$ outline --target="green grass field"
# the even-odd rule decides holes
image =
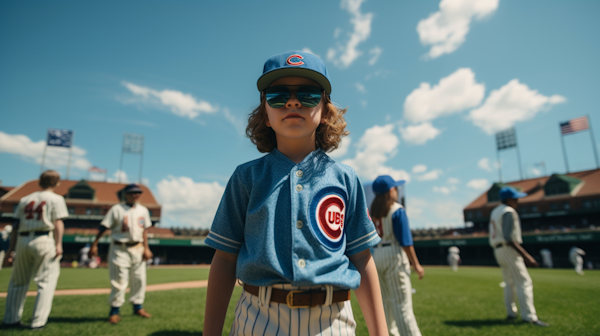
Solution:
[[[551,324],[550,328],[542,328],[521,322],[505,323],[500,269],[496,268],[461,268],[456,274],[446,268],[428,267],[426,271],[425,279],[420,281],[413,275],[413,287],[418,291],[413,296],[415,314],[423,335],[600,335],[600,271],[588,271],[585,276],[578,276],[571,270],[556,270],[536,269],[530,270],[534,285],[535,303],[539,318]],[[113,326],[106,322],[108,310],[107,295],[77,296],[56,296],[48,325],[36,334],[45,335],[198,335],[202,333],[205,307],[206,289],[182,289],[162,292],[150,292],[146,294],[145,308],[155,316],[151,319],[143,319],[133,315],[131,305],[124,305],[121,312],[123,319],[119,324]],[[108,280],[107,270],[63,269],[59,283],[60,288],[106,287]],[[148,269],[148,283],[207,279],[208,269]],[[233,318],[233,309],[242,290],[238,286],[233,294],[223,335],[228,334]],[[368,335],[361,312],[353,295],[354,314],[358,324],[357,335]],[[23,321],[30,322],[34,298],[30,297],[26,302]],[[1,335],[20,335],[34,332],[28,330],[0,330]],[[0,284],[4,289],[8,280],[7,272],[3,269],[0,273]],[[5,298],[0,300],[0,315],[4,314]]]

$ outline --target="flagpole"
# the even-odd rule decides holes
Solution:
[[[591,120],[588,114],[587,116],[590,133],[592,144],[592,149],[594,153],[597,168],[600,168],[600,166],[597,151],[595,140],[593,132]]]
[[[567,158],[565,146],[564,141],[564,136],[562,133],[561,123],[559,121],[559,129],[561,132],[561,139],[563,154],[565,162],[566,170],[567,173],[569,173],[568,159]]]
[[[42,161],[41,160],[40,174],[43,173],[43,169],[45,161],[46,151],[47,147],[47,143],[46,142],[45,148],[44,146]]]
[[[515,145],[517,153],[518,162],[520,175],[521,180],[523,180],[523,171],[522,166],[520,153],[518,143],[518,141],[516,141],[516,130],[515,132]]]
[[[497,150],[497,166],[499,174],[499,182],[502,183],[502,174],[501,163],[500,159],[499,150]]]

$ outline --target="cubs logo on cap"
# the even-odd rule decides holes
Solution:
[[[310,214],[311,219],[310,224],[311,231],[320,242],[327,248],[331,250],[338,250],[343,245],[345,232],[346,193],[341,188],[335,187],[328,187],[318,192],[311,201]]]
[[[292,76],[308,78],[314,81],[322,87],[327,94],[331,94],[331,86],[325,64],[319,57],[311,53],[300,50],[293,50],[271,56],[265,63],[263,69],[263,73],[257,82],[258,91],[263,91],[279,78]]]

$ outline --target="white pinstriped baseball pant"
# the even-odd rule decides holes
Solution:
[[[317,335],[350,336],[355,335],[356,323],[354,319],[350,301],[336,303],[308,308],[290,308],[285,304],[270,302],[263,297],[262,304],[259,297],[243,291],[235,310],[235,318],[229,336],[302,336]],[[271,286],[275,288],[290,290],[305,290],[319,288],[322,286],[308,287],[294,287],[288,284]],[[268,287],[261,287],[261,294],[263,289]]]
[[[412,287],[410,277],[410,265],[406,254],[400,245],[393,242],[390,246],[375,248],[373,252],[373,258],[377,268],[386,318],[389,333],[394,336],[421,335],[413,310],[412,301]]]
[[[128,284],[131,283],[131,288],[129,301],[135,304],[143,304],[145,299],[146,279],[146,264],[143,260],[144,245],[140,244],[130,247],[125,246],[111,242],[109,249],[109,272],[111,287],[111,292],[108,301],[112,307],[121,307],[125,301],[125,295]]]
[[[515,249],[509,246],[503,246],[498,248],[494,248],[494,254],[496,259],[502,270],[503,278],[505,283],[504,292],[504,298],[507,314],[509,316],[517,316],[517,309],[515,299],[518,298],[522,319],[526,321],[535,321],[538,319],[534,305],[533,298],[533,284],[523,259]]]
[[[55,258],[56,250],[54,236],[50,233],[45,235],[37,236],[18,236],[14,266],[7,294],[4,318],[4,324],[11,324],[21,321],[24,305],[29,284],[32,278],[36,282],[38,289],[33,312],[32,327],[40,327],[45,325],[51,310],[53,298],[60,272],[60,258]]]

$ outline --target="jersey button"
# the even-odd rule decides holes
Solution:
[[[299,170],[297,171],[296,172],[296,176],[298,177],[302,177],[303,175],[303,171]]]
[[[296,186],[296,190],[299,192],[303,190],[303,188],[301,184],[299,184]]]
[[[303,222],[300,220],[299,219],[296,223],[296,227],[299,229],[301,229],[303,226]]]
[[[300,259],[298,262],[298,266],[301,268],[304,268],[306,265],[306,263],[304,259]]]

